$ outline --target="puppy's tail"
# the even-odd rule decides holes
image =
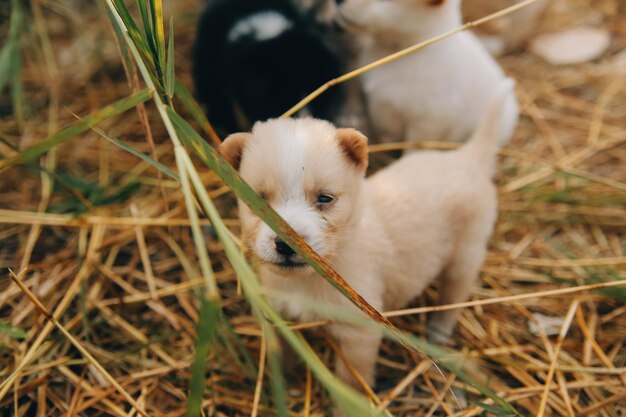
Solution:
[[[490,98],[478,127],[465,147],[467,152],[472,160],[478,163],[483,167],[488,167],[491,176],[495,170],[495,157],[500,148],[509,141],[517,124],[518,116],[518,107],[514,89],[515,81],[511,78],[506,77],[498,86]]]

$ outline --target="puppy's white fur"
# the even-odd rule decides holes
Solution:
[[[476,129],[487,104],[490,92],[505,78],[502,70],[480,42],[470,32],[462,32],[431,45],[411,55],[365,73],[362,77],[362,85],[367,97],[370,116],[378,137],[383,141],[446,141],[465,142]],[[346,0],[340,9],[346,20],[361,28],[365,33],[356,36],[361,40],[360,64],[365,65],[399,50],[461,26],[460,0]],[[504,115],[506,121],[499,135],[499,143],[504,144],[510,137],[518,115],[515,95],[508,97],[510,111]]]
[[[512,81],[507,79],[495,92],[479,127],[468,144],[458,150],[447,152],[429,151],[408,155],[366,180],[364,176],[367,160],[366,138],[353,129],[338,129],[327,122],[314,119],[277,119],[255,124],[252,133],[233,134],[224,141],[221,150],[226,159],[240,170],[242,176],[316,250],[328,260],[353,288],[379,311],[402,308],[436,278],[441,277],[439,299],[440,303],[455,303],[467,299],[484,258],[497,211],[496,191],[491,179],[494,169],[499,137],[511,109]],[[281,257],[275,245],[276,235],[240,201],[240,215],[246,244],[260,261],[259,274],[263,287],[355,309],[344,297],[309,267],[285,268],[278,265]],[[368,383],[373,384],[375,366],[381,335],[378,331],[366,331],[341,324],[334,324],[330,327],[345,356]],[[444,342],[451,334],[460,310],[439,312],[430,321],[430,338]],[[277,298],[270,300],[281,312],[292,318],[305,321],[323,318],[323,314],[307,310],[295,301]],[[356,384],[343,362],[337,361],[336,372],[347,382]],[[317,203],[316,198],[321,194],[335,197],[333,203]],[[297,263],[300,257],[294,255],[290,258]]]
[[[227,36],[229,42],[235,42],[246,36],[251,36],[256,41],[263,41],[274,38],[292,27],[292,23],[283,15],[274,11],[268,11],[254,14],[238,22],[230,31]]]

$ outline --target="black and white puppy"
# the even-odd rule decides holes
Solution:
[[[193,74],[197,98],[205,106],[210,119],[222,133],[229,133],[250,127],[254,122],[278,116],[325,82],[340,75],[343,67],[340,55],[331,45],[328,28],[321,25],[317,19],[290,0],[212,0],[207,5],[200,19],[194,47],[194,63]],[[311,103],[303,112],[319,118],[332,120],[341,108],[343,97],[341,89],[333,88]]]

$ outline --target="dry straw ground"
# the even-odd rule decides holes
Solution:
[[[617,0],[571,0],[558,3],[540,27],[541,32],[584,23],[605,27],[612,33],[612,45],[602,60],[582,65],[553,67],[524,52],[501,58],[502,66],[517,79],[523,114],[513,142],[502,153],[497,180],[500,187],[500,216],[479,286],[471,301],[494,299],[467,307],[458,327],[454,347],[481,369],[479,377],[525,415],[589,416],[618,417],[626,414],[626,286],[584,292],[584,285],[626,279],[626,79],[624,54],[616,55],[626,47],[626,6]],[[113,388],[103,372],[87,362],[59,330],[40,342],[36,340],[48,320],[10,279],[6,269],[11,267],[50,312],[69,303],[59,321],[151,417],[184,415],[198,312],[196,289],[202,286],[182,194],[176,181],[157,175],[157,170],[90,131],[58,147],[41,162],[3,171],[0,178],[0,406],[1,416],[134,415],[126,398]],[[25,122],[11,115],[9,95],[0,96],[0,156],[7,157],[34,144],[60,128],[130,93],[104,7],[76,0],[32,0],[26,9],[28,24],[22,40]],[[257,379],[258,366],[264,366],[259,329],[219,244],[207,226],[206,237],[231,331],[222,329],[207,368],[206,415],[226,416],[273,415],[267,379]],[[381,351],[377,396],[394,416],[477,415],[483,411],[478,402],[490,403],[475,391],[413,356],[396,344],[386,343]],[[175,167],[172,147],[153,107],[147,106],[155,148],[151,151],[145,128],[134,110],[100,124],[100,128],[148,154],[154,152],[165,166]],[[331,400],[303,366],[289,378],[289,405],[293,416],[323,415]],[[189,52],[198,5],[190,0],[171,2],[176,24],[177,75],[189,86]],[[202,177],[230,227],[238,231],[233,195],[212,173],[202,169]],[[392,320],[399,328],[422,335],[426,316],[423,310],[405,312]],[[317,352],[327,361],[335,348],[322,331],[307,331]],[[25,363],[25,355],[36,342],[39,346],[15,383],[3,384],[7,377]],[[8,2],[0,2],[0,34],[4,40],[8,30]],[[450,385],[468,391],[469,404],[462,409],[451,393]],[[416,301],[417,306],[431,306],[437,301],[434,287]],[[371,154],[377,167],[390,160],[383,152]],[[56,180],[52,189],[47,172]]]

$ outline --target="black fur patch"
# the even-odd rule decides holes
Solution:
[[[200,18],[193,54],[194,61],[193,74],[196,94],[200,102],[205,105],[209,119],[222,134],[248,129],[242,119],[251,124],[257,121],[279,116],[319,86],[342,73],[342,62],[328,40],[326,29],[321,27],[305,16],[287,0],[215,0],[210,3]],[[258,41],[254,36],[240,36],[233,42],[228,40],[228,35],[239,22],[261,12],[273,12],[281,14],[290,22],[290,27],[273,38]],[[334,87],[306,107],[314,117],[329,119],[337,113],[340,107],[343,95],[340,88]]]

